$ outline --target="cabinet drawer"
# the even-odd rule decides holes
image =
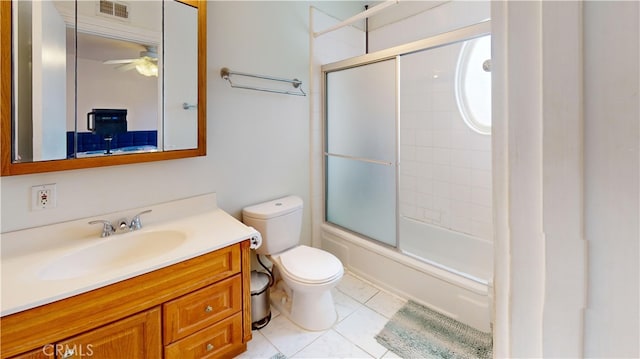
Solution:
[[[246,344],[242,344],[242,314],[238,313],[226,319],[225,319],[214,325],[176,342],[165,347],[165,359],[213,358],[216,357],[231,357],[241,353],[246,348]]]
[[[215,323],[216,322],[242,310],[242,278],[239,274],[166,303],[163,305],[164,325],[164,345],[168,344],[185,337]]]

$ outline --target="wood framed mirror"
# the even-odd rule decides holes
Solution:
[[[70,14],[66,14],[67,33],[74,32],[72,39],[66,42],[74,42],[72,64],[65,65],[74,72],[72,79],[65,81],[74,87],[67,97],[52,103],[66,102],[73,104],[65,106],[67,119],[56,133],[58,155],[48,157],[37,154],[42,144],[27,144],[26,156],[22,156],[18,144],[18,120],[22,121],[17,99],[27,97],[17,94],[17,83],[25,79],[17,69],[17,29],[18,4],[23,1],[0,1],[0,93],[0,156],[2,176],[27,174],[98,167],[185,158],[206,155],[206,0],[154,0],[162,9],[161,34],[158,46],[150,46],[150,41],[130,41],[142,47],[140,58],[149,54],[156,64],[159,73],[157,82],[158,103],[151,106],[151,111],[132,110],[130,105],[122,105],[102,99],[81,107],[81,97],[88,93],[87,87],[80,88],[78,56],[80,39],[88,33],[92,35],[98,31],[84,29],[98,23],[105,23],[117,33],[130,33],[131,24],[121,20],[122,25],[111,25],[104,19],[82,19],[78,10],[80,2],[86,7],[88,2],[61,1],[58,8],[71,4],[75,28],[69,31]],[[127,152],[106,150],[86,151],[79,147],[80,137],[102,136],[110,144],[111,138],[90,124],[96,121],[96,111],[105,108],[129,108],[129,127],[117,127],[119,133],[126,131],[128,136],[137,129],[135,121],[144,114],[157,112],[156,119],[157,144],[155,149]],[[39,138],[52,136],[41,118],[36,129],[27,135],[33,137],[26,142]],[[184,62],[184,48],[186,42],[198,47],[191,65]],[[121,64],[116,61],[102,58],[101,62],[123,71],[133,69],[135,64]],[[44,109],[42,118],[53,118],[51,106],[39,105]],[[33,89],[44,93],[42,83],[28,79]],[[198,87],[190,86],[190,91],[181,90],[185,78]],[[102,2],[115,4],[119,1],[91,1],[98,12]],[[177,13],[186,13],[189,19],[197,19],[197,23],[178,17]],[[193,120],[186,121],[179,116],[190,112]],[[177,98],[191,91],[196,98]],[[189,131],[188,140],[183,140],[181,133]],[[56,97],[41,93],[37,95],[47,99]],[[37,99],[29,102],[29,106],[44,101]],[[123,84],[118,91],[126,92],[128,86]],[[182,30],[194,26],[185,34]],[[177,71],[192,71],[186,75]],[[32,63],[22,67],[33,68]],[[119,58],[113,52],[111,58]],[[122,2],[126,5],[137,2]],[[106,35],[107,40],[112,40],[110,35]]]

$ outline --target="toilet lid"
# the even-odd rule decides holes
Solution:
[[[316,248],[301,245],[284,253],[280,256],[280,260],[283,267],[293,278],[306,283],[320,283],[329,281],[340,275],[343,271],[343,266],[339,259],[330,253]]]

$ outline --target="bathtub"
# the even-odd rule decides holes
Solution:
[[[399,224],[401,242],[400,247],[403,253],[423,260],[430,264],[483,284],[488,285],[492,278],[493,256],[493,247],[492,242],[458,232],[449,230],[405,217],[401,217]]]
[[[321,247],[337,256],[349,271],[390,292],[422,304],[484,332],[491,332],[493,291],[492,282],[493,251],[491,242],[426,224],[406,218],[400,218],[399,227],[402,238],[401,250],[385,246],[359,236],[342,228],[326,223],[321,226]]]

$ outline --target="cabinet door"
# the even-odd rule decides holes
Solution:
[[[9,358],[11,359],[51,359],[55,357],[55,345],[47,345],[43,347],[26,353],[25,353]]]
[[[74,358],[89,357],[93,359],[136,358],[143,358],[156,359],[162,357],[161,332],[161,324],[160,307],[137,314],[58,343],[58,348],[63,348],[65,354],[63,358]]]

